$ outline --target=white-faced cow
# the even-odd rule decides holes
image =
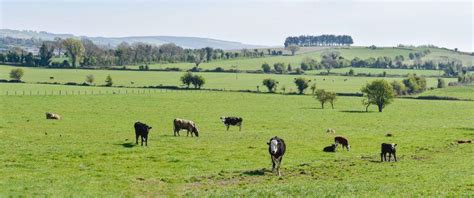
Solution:
[[[145,146],[147,146],[147,142],[148,138],[149,130],[153,128],[144,123],[138,122],[137,121],[134,125],[136,138],[136,144],[138,144],[138,138],[141,137],[141,146],[143,146],[143,142],[145,142]]]
[[[46,119],[53,119],[60,120],[61,118],[61,116],[57,114],[48,112],[44,113],[46,114]]]
[[[343,137],[339,136],[336,136],[334,140],[336,145],[337,145],[341,144],[342,145],[342,149],[344,149],[345,146],[348,152],[350,150],[350,146],[347,139]]]
[[[269,152],[271,156],[272,162],[272,172],[276,172],[278,176],[281,176],[280,171],[281,162],[286,150],[286,145],[283,139],[279,138],[276,136],[272,138],[267,143],[268,146],[269,144]]]
[[[397,144],[390,143],[392,144],[386,143],[382,143],[381,146],[381,161],[387,161],[386,155],[388,152],[389,156],[388,161],[390,162],[392,154],[393,154],[394,159],[395,163],[397,161],[396,156],[396,148]]]
[[[227,117],[223,116],[219,118],[221,119],[221,120],[227,128],[227,132],[228,131],[230,126],[239,126],[239,131],[241,131],[243,119],[240,117]]]
[[[187,135],[188,137],[190,132],[192,137],[193,136],[193,132],[196,137],[199,137],[199,133],[198,129],[193,121],[182,119],[177,118],[173,120],[174,132],[174,136],[176,136],[176,133],[179,137],[179,131],[183,129],[187,130]]]

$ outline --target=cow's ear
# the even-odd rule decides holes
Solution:
[[[152,127],[149,127],[149,129],[152,129]]]
[[[270,142],[267,142],[267,145],[270,145]]]
[[[396,144],[392,145],[395,147],[398,145]]]

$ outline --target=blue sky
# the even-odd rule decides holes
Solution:
[[[134,36],[157,35],[188,36],[206,37],[255,44],[276,46],[282,44],[286,36],[306,34],[316,35],[323,34],[345,34],[352,35],[356,45],[365,45],[392,46],[399,44],[411,44],[415,45],[430,44],[451,48],[458,48],[464,51],[474,51],[473,34],[473,1],[467,1],[389,0],[373,1],[347,0],[332,1],[326,0],[245,0],[241,1],[233,0],[160,0],[156,1],[146,0],[131,1],[127,0],[0,0],[0,28],[43,31],[91,36]]]

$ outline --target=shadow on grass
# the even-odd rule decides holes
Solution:
[[[460,127],[462,128],[457,128],[457,129],[470,131],[474,131],[474,128],[464,127]]]
[[[265,172],[272,172],[264,168],[263,169],[251,170],[244,171],[242,174],[244,175],[255,176],[261,176],[265,175]]]
[[[124,147],[125,148],[132,148],[136,146],[137,146],[137,145],[133,143],[127,142],[128,143],[117,144],[115,145],[119,145]]]
[[[323,108],[319,107],[302,107],[301,109],[315,110],[320,110]]]
[[[339,111],[345,113],[372,113],[372,111],[368,111],[368,112],[367,111],[357,110],[342,110],[344,111]]]

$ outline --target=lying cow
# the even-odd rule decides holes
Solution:
[[[60,120],[61,118],[61,116],[57,114],[48,112],[46,112],[46,119],[53,119]]]
[[[388,152],[389,156],[388,161],[392,160],[391,159],[392,153],[395,161],[395,162],[397,161],[396,158],[396,148],[397,144],[382,143],[381,146],[381,161],[387,161],[386,155]]]
[[[136,144],[138,144],[138,138],[141,137],[141,146],[143,146],[143,142],[145,142],[145,146],[147,146],[148,134],[150,129],[152,129],[153,128],[145,124],[140,122],[136,122],[134,125],[136,138]]]
[[[241,131],[243,119],[240,117],[225,117],[224,116],[220,117],[221,120],[225,125],[227,127],[227,131],[228,131],[230,126],[239,126],[239,131]]]
[[[350,146],[347,139],[343,137],[339,136],[336,136],[334,140],[336,145],[337,145],[341,144],[342,145],[342,149],[344,149],[345,146],[348,152],[350,150]]]
[[[323,149],[324,152],[335,152],[337,145],[335,144],[330,145],[332,146],[328,146]]]
[[[335,134],[336,132],[334,129],[330,128],[328,128],[326,132],[326,133],[330,133]]]
[[[281,162],[286,150],[286,146],[284,140],[276,136],[272,138],[267,143],[268,146],[269,144],[269,152],[271,156],[272,162],[272,172],[276,172],[278,176],[281,176],[280,171]]]
[[[180,135],[179,132],[179,131],[183,129],[187,130],[187,136],[188,136],[190,132],[192,137],[193,136],[193,132],[196,137],[199,137],[199,133],[198,129],[193,121],[176,118],[173,122],[174,130],[174,136],[176,136],[176,134]]]

